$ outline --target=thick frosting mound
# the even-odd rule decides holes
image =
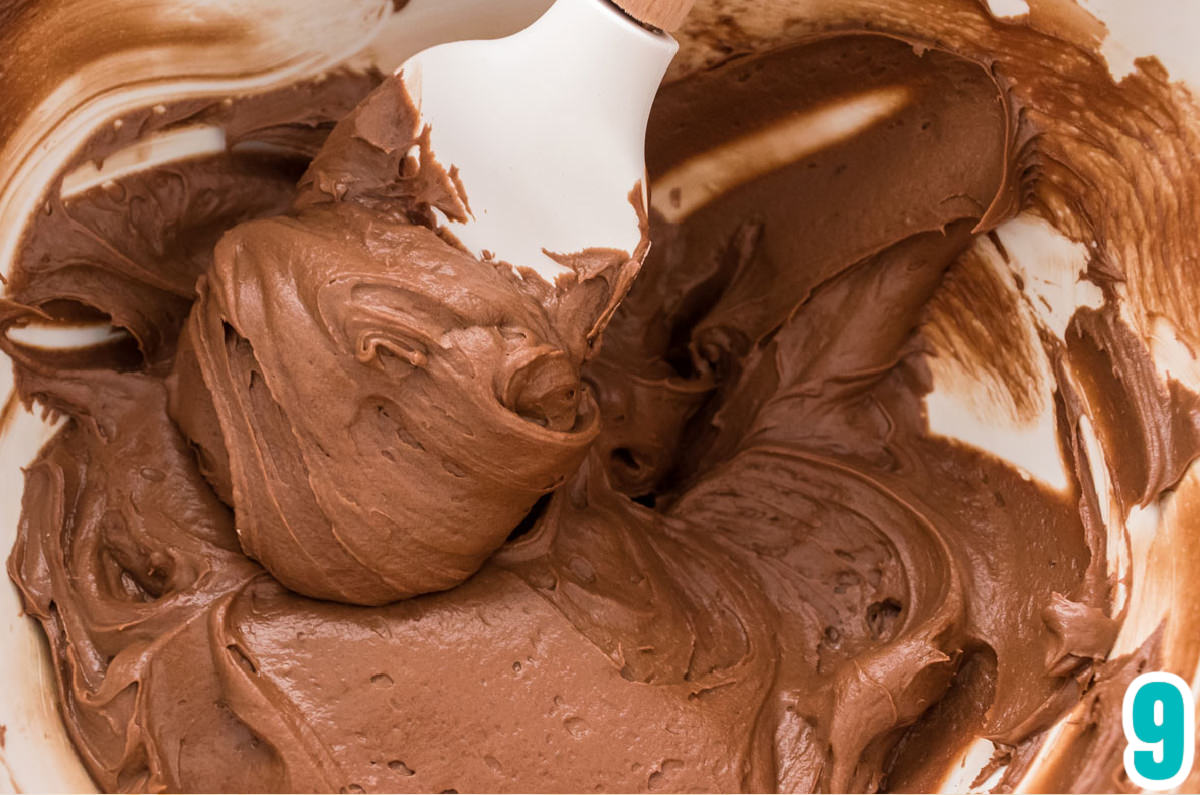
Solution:
[[[200,449],[206,473],[223,499],[234,507],[243,548],[292,590],[311,596],[359,604],[378,604],[455,586],[479,569],[537,502],[576,470],[599,428],[599,412],[580,379],[580,366],[602,313],[619,298],[603,279],[623,272],[626,285],[641,261],[621,252],[590,252],[564,261],[577,263],[577,280],[552,287],[519,277],[506,265],[477,261],[410,219],[432,219],[432,208],[461,215],[455,186],[414,133],[415,114],[396,76],[380,87],[335,130],[305,178],[296,214],[244,223],[217,244],[212,267],[201,282],[173,382],[173,417]],[[562,301],[572,302],[568,322],[556,322]]]
[[[579,362],[567,354],[535,300],[519,292],[498,269],[459,252],[425,228],[390,222],[354,205],[343,204],[241,226],[221,241],[189,324],[190,345],[176,366],[188,367],[193,353],[213,406],[197,399],[194,375],[174,390],[175,415],[186,434],[199,441],[218,492],[231,499],[244,549],[295,592],[368,605],[452,587],[476,571],[538,501],[576,470],[598,429],[599,414],[580,383]],[[221,436],[209,442],[214,414]]]
[[[739,172],[652,196],[650,255],[623,302],[642,252],[586,252],[565,258],[578,277],[551,287],[465,255],[436,233],[436,214],[466,211],[456,175],[438,168],[395,81],[387,81],[334,130],[296,189],[259,204],[237,192],[215,257],[163,249],[201,278],[182,338],[174,334],[191,291],[149,292],[140,280],[92,294],[92,307],[138,333],[142,366],[55,358],[8,341],[23,392],[71,418],[28,471],[21,533],[9,570],[51,642],[67,724],[86,764],[103,789],[218,791],[930,791],[978,737],[990,740],[1011,787],[1054,720],[1085,698],[1099,727],[1081,730],[1092,770],[1120,768],[1106,704],[1156,647],[1105,663],[1116,634],[1102,500],[1092,483],[1107,449],[1121,506],[1146,503],[1174,483],[1197,452],[1195,396],[1163,380],[1120,306],[1111,267],[1070,275],[1104,287],[1101,300],[1027,340],[1016,318],[1035,302],[992,229],[1021,207],[1057,208],[1072,152],[1058,127],[1056,81],[1078,71],[1111,102],[1122,94],[1082,54],[1045,81],[1026,71],[1019,103],[1005,64],[891,36],[825,31],[778,49],[724,60],[663,88],[651,120],[648,159],[652,188],[703,162],[733,162],[746,136],[765,136]],[[1026,412],[1045,393],[1064,480],[1053,487],[992,454],[931,431],[926,399],[947,360]],[[75,296],[47,231],[26,255],[3,319],[14,322]],[[1022,26],[999,26],[966,1],[945,17],[1023,54],[1060,52],[1063,43]],[[76,197],[64,207],[95,239],[121,241],[124,224],[95,222],[94,204],[130,218],[108,189]],[[794,135],[798,118],[843,131],[805,149]],[[154,273],[132,255],[84,272]],[[189,201],[178,210],[161,228],[187,228]],[[222,156],[188,163],[188,174],[228,163]]]

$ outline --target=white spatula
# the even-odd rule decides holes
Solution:
[[[398,71],[431,132],[430,147],[441,164],[456,167],[472,214],[464,224],[443,219],[447,228],[470,252],[534,270],[551,284],[568,269],[544,253],[570,254],[594,247],[634,251],[640,239],[639,218],[629,196],[638,183],[645,190],[644,143],[649,109],[667,66],[678,46],[666,32],[680,25],[695,0],[618,0],[619,6],[608,0],[558,0],[537,22],[517,34],[498,40],[457,42],[430,48],[407,60]]]

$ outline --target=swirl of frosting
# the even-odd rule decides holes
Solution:
[[[253,221],[232,229],[218,244],[183,335],[171,380],[171,414],[199,452],[201,470],[235,512],[242,547],[290,589],[309,596],[357,604],[379,604],[453,587],[471,576],[525,518],[538,500],[574,474],[599,430],[599,412],[579,370],[645,254],[594,249],[561,258],[575,273],[554,286],[502,264],[477,260],[435,233],[437,214],[463,219],[468,205],[455,171],[438,165],[412,103],[398,76],[386,81],[336,127],[302,179],[292,215]]]
[[[212,399],[213,417],[177,405],[176,419],[201,449],[209,477],[234,507],[242,546],[289,588],[314,597],[374,605],[457,585],[477,570],[537,502],[575,470],[598,431],[598,411],[579,379],[579,363],[568,354],[536,301],[518,291],[503,271],[452,248],[426,228],[386,220],[355,204],[338,204],[239,226],[221,242],[191,318],[173,385],[176,394],[195,391],[197,370]],[[205,427],[221,429],[217,440]]]

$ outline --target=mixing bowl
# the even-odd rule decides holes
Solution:
[[[345,65],[390,70],[415,51],[442,41],[503,36],[530,23],[549,3],[545,0],[248,0],[234,4],[212,0],[141,0],[114,5],[98,0],[34,0],[0,11],[0,73],[5,75],[0,111],[0,274],[7,273],[23,225],[81,141],[124,112],[186,97],[215,97],[264,90]],[[1067,468],[1056,438],[1050,361],[1036,342],[1039,328],[1063,338],[1074,310],[1104,302],[1100,289],[1079,276],[1099,259],[1119,260],[1127,276],[1122,288],[1126,318],[1147,343],[1160,376],[1200,392],[1200,321],[1189,302],[1200,262],[1194,243],[1164,258],[1156,242],[1200,217],[1200,206],[1184,192],[1165,211],[1154,197],[1176,178],[1169,171],[1150,172],[1130,190],[1149,207],[1139,239],[1073,240],[1069,213],[1053,207],[1015,217],[979,246],[980,256],[999,272],[1015,273],[1035,300],[1020,305],[1016,343],[1030,346],[1037,370],[1032,405],[1018,410],[1008,394],[951,355],[931,359],[933,388],[925,400],[932,431],[991,452],[1050,488],[1067,488]],[[1173,488],[1147,504],[1122,509],[1112,485],[1113,452],[1085,420],[1077,431],[1089,458],[1107,543],[1112,615],[1123,622],[1109,659],[1132,653],[1157,634],[1157,667],[1183,675],[1196,692],[1200,668],[1200,471],[1192,464]],[[1148,65],[1139,59],[1153,55],[1177,85],[1172,98],[1185,129],[1168,133],[1188,142],[1200,131],[1200,113],[1186,87],[1200,87],[1200,59],[1193,42],[1200,29],[1200,8],[1180,0],[988,0],[988,11],[999,19],[1052,32],[1079,47],[1099,53],[1117,81]],[[957,16],[964,3],[947,0],[701,0],[680,37],[682,48],[667,78],[676,79],[740,53],[762,51],[852,18],[872,19],[880,31],[904,30],[918,8],[927,37],[969,49],[973,30]],[[22,615],[17,592],[5,578],[0,593],[4,655],[0,655],[0,787],[21,791],[86,791],[93,787],[56,713],[55,678],[41,628]],[[21,472],[60,424],[36,407],[29,412],[16,400],[9,362],[0,366],[0,548],[8,551],[16,537],[24,482]],[[1016,789],[1037,791],[1084,755],[1118,764],[1124,739],[1088,723],[1088,700],[1062,716],[1029,750]],[[224,142],[201,135],[111,157],[103,175],[88,163],[74,167],[63,189],[97,184],[119,168],[132,170]],[[943,791],[986,791],[1003,779],[1005,767],[988,768],[995,746],[981,737],[936,773]],[[112,335],[107,324],[19,330],[31,342],[50,347],[92,345]],[[948,328],[934,344],[951,352],[985,345]],[[1170,300],[1153,300],[1142,286],[1152,283],[1179,284]],[[1086,125],[1087,97],[1074,109]],[[1200,779],[1193,776],[1183,787],[1194,791]]]

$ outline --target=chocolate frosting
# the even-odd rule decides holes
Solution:
[[[89,769],[104,790],[488,791],[859,791],[927,789],[976,735],[995,741],[1010,785],[1037,750],[1040,732],[1080,700],[1107,706],[1130,672],[1156,658],[1157,635],[1132,658],[1103,663],[1117,634],[1103,522],[1080,427],[1087,419],[1106,449],[1124,452],[1113,477],[1122,506],[1145,504],[1173,486],[1197,453],[1195,396],[1161,376],[1119,304],[1112,264],[1088,272],[1107,297],[1100,309],[1076,311],[1064,340],[1044,334],[1068,486],[1056,490],[990,454],[931,432],[925,410],[933,356],[955,356],[1027,411],[1036,375],[1007,285],[979,259],[978,240],[1023,206],[1052,218],[1067,174],[1040,97],[968,45],[865,32],[858,26],[712,64],[663,87],[650,123],[650,186],[692,157],[851,95],[900,87],[904,100],[887,117],[719,193],[677,221],[649,212],[650,255],[624,301],[643,251],[566,255],[577,276],[552,287],[457,250],[432,213],[462,214],[470,192],[433,157],[397,79],[386,80],[334,129],[293,192],[272,175],[270,195],[235,177],[221,183],[220,214],[197,214],[188,185],[280,161],[231,153],[149,172],[52,207],[32,224],[5,303],[5,323],[65,315],[80,300],[130,331],[138,350],[84,361],[52,356],[5,338],[23,395],[71,418],[28,471],[22,522],[9,570],[54,651],[65,721]],[[139,195],[164,174],[187,175],[159,230],[232,227],[214,247],[207,232],[149,255],[128,241]],[[1065,45],[1022,25],[1007,31],[965,3],[955,12],[1017,49]],[[1119,767],[1112,721],[1081,740],[1094,771]],[[79,262],[67,229],[123,257]],[[334,81],[321,94],[359,101],[363,84]],[[1049,786],[1098,786],[1072,767]],[[256,130],[251,104],[233,104],[237,123]]]
[[[538,501],[575,473],[599,428],[599,414],[578,372],[602,316],[608,315],[641,263],[641,255],[593,250],[563,260],[575,264],[575,277],[550,287],[531,273],[520,279],[509,265],[477,261],[413,220],[434,221],[433,209],[461,218],[466,210],[449,175],[437,165],[398,76],[374,92],[338,127],[301,182],[297,215],[245,223],[224,236],[201,283],[172,388],[173,417],[197,445],[218,493],[234,506],[243,548],[291,589],[309,596],[370,605],[454,587],[476,571]]]

